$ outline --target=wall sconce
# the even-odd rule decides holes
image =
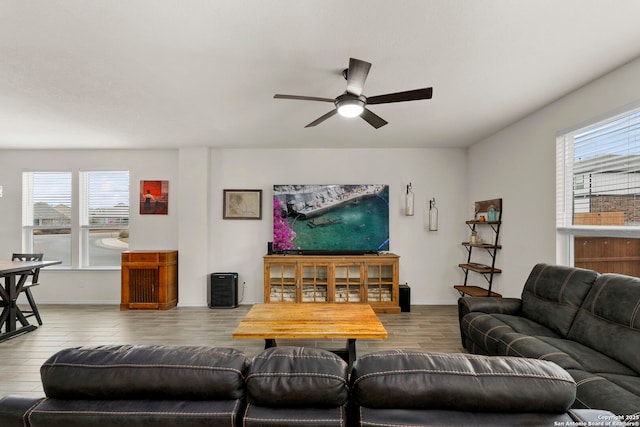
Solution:
[[[438,227],[438,210],[436,206],[435,196],[434,199],[433,197],[429,202],[429,209],[428,213],[429,225],[429,231],[437,231]]]
[[[414,214],[414,194],[412,191],[412,185],[410,182],[407,186],[406,192],[405,209],[405,215],[408,216],[413,216]]]

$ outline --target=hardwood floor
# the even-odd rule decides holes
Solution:
[[[0,397],[9,394],[18,394],[35,397],[44,396],[40,380],[39,368],[53,353],[64,348],[87,345],[124,344],[203,345],[234,347],[253,357],[263,349],[264,342],[260,340],[233,340],[230,335],[251,306],[243,305],[235,309],[211,309],[203,307],[180,307],[165,311],[136,310],[120,311],[117,305],[39,305],[44,324],[34,331],[0,343]],[[384,340],[357,340],[357,355],[387,349],[414,349],[437,352],[467,352],[461,347],[456,305],[445,306],[412,306],[411,312],[378,315],[388,332],[388,338]],[[344,346],[344,342],[287,340],[278,341],[278,345],[300,345],[332,349]]]

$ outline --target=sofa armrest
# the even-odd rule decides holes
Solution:
[[[471,312],[481,312],[489,314],[497,313],[515,315],[521,315],[522,300],[518,298],[499,298],[477,297],[462,297],[458,299],[459,316],[460,320],[467,314]]]
[[[43,400],[43,398],[35,398],[13,395],[9,395],[0,399],[0,426],[7,427],[23,427],[26,425],[25,420],[29,414],[30,410]]]
[[[522,307],[522,300],[517,298],[500,298],[478,297],[461,297],[458,301],[458,310],[461,340],[463,347],[467,347],[466,345],[464,332],[462,329],[462,320],[465,315],[472,312],[481,312],[489,314],[497,313],[515,315],[521,315]]]

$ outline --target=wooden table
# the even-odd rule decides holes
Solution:
[[[0,305],[3,309],[0,318],[0,330],[4,325],[4,332],[0,333],[0,342],[17,335],[37,329],[36,325],[31,325],[27,320],[18,306],[17,301],[19,295],[30,273],[34,269],[62,263],[62,261],[20,261],[0,260],[0,279],[4,279],[4,287],[0,285]],[[18,320],[23,327],[17,328]]]
[[[345,353],[350,367],[356,356],[356,339],[378,339],[387,338],[387,332],[370,306],[366,304],[297,304],[284,304],[271,303],[267,304],[255,304],[240,323],[232,335],[233,339],[265,339],[265,348],[276,346],[276,339],[347,339],[347,348],[337,354]]]

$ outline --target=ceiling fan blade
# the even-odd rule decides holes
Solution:
[[[348,72],[347,70],[347,87],[346,91],[351,94],[358,96],[362,95],[363,87],[371,67],[371,63],[350,57]]]
[[[324,115],[312,122],[305,126],[305,128],[312,127],[313,127],[321,123],[331,117],[337,113],[337,109],[333,109],[328,113]]]
[[[365,108],[360,116],[372,126],[377,129],[389,123],[371,111],[369,109]]]
[[[273,96],[276,99],[282,99],[303,100],[314,101],[331,102],[335,102],[335,99],[316,97],[305,96],[291,95],[277,94]]]
[[[425,88],[423,89],[419,89],[401,92],[394,93],[375,96],[367,97],[367,104],[372,105],[378,104],[400,102],[417,100],[428,99],[432,98],[433,88]]]

